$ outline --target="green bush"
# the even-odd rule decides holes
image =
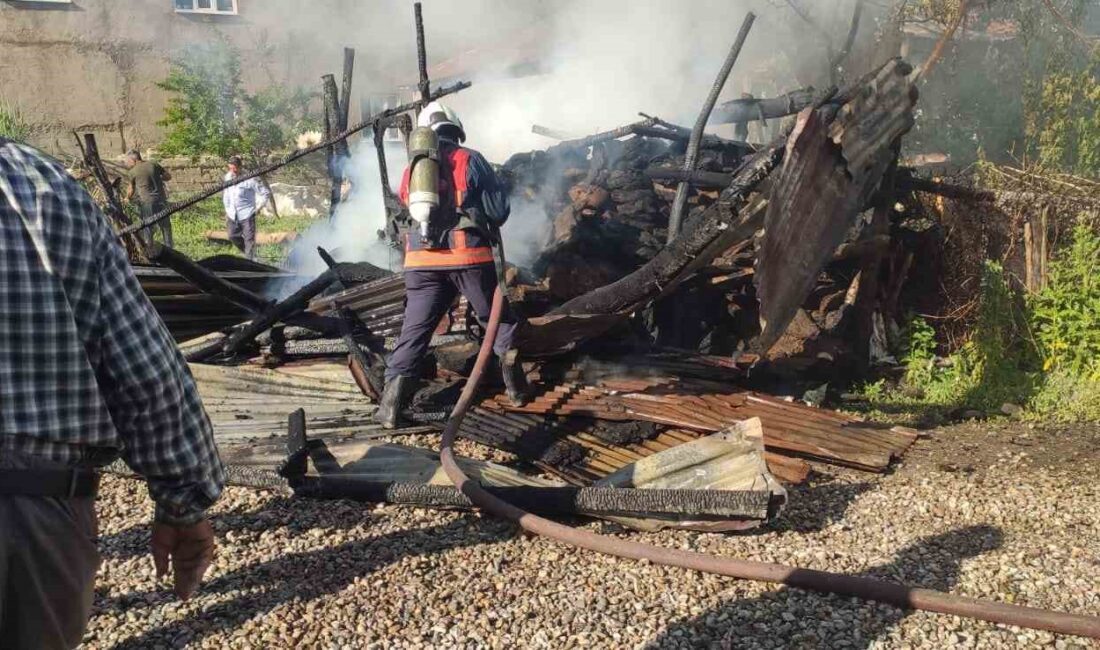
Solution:
[[[1005,401],[1025,405],[1030,415],[1063,421],[1100,420],[1100,278],[1100,237],[1092,226],[1082,223],[1074,229],[1070,245],[1060,250],[1051,261],[1047,286],[1025,301],[1010,286],[1001,265],[988,261],[983,269],[978,320],[970,339],[948,358],[937,358],[933,327],[919,317],[911,317],[903,330],[901,358],[906,370],[902,386],[892,390],[882,382],[864,385],[861,392],[876,407],[887,405],[912,409],[975,409],[995,412]]]
[[[1074,376],[1090,376],[1094,379],[1100,379],[1100,293],[1100,236],[1085,223],[1076,226],[1073,232],[1071,245],[1061,250],[1050,263],[1047,285],[1030,300],[1029,310],[1036,340],[1044,371],[1065,371]]]
[[[1031,116],[1029,132],[1039,162],[1044,168],[1085,175],[1100,175],[1100,48],[1090,64],[1082,68],[1065,68],[1047,73],[1037,91],[1037,108]]]
[[[244,90],[240,73],[240,56],[236,49],[226,43],[209,43],[189,46],[173,63],[168,77],[157,85],[175,94],[166,105],[164,117],[157,123],[166,128],[166,134],[159,148],[163,154],[197,156],[205,154],[223,157],[233,154],[243,154],[256,162],[272,152],[290,147],[299,132],[316,128],[318,122],[308,110],[312,95],[301,89],[289,90],[279,86],[270,86],[251,95]]]

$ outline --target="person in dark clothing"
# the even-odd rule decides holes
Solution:
[[[143,220],[166,208],[168,194],[165,182],[172,179],[170,173],[156,162],[144,161],[137,150],[132,150],[126,154],[126,165],[130,182],[126,199],[130,201],[136,201]],[[156,224],[140,231],[141,238],[149,245],[153,242],[154,233],[153,228],[160,228],[164,245],[171,247],[173,243],[171,219],[163,219]]]
[[[490,238],[508,219],[510,212],[508,196],[491,166],[479,152],[460,145],[466,136],[460,120],[452,110],[434,101],[423,109],[418,125],[434,130],[439,138],[440,177],[440,223],[430,239],[424,241],[415,230],[406,233],[404,269],[406,300],[402,331],[387,364],[385,388],[375,419],[386,428],[394,428],[407,402],[436,327],[459,293],[465,296],[482,324],[486,323],[498,281]],[[514,404],[521,405],[526,401],[527,382],[513,345],[518,320],[506,302],[494,348],[499,361],[508,397]],[[411,166],[405,169],[400,190],[400,199],[408,206]]]

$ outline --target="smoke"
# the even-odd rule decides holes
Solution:
[[[828,82],[823,43],[812,29],[783,4],[760,0],[565,0],[466,0],[461,3],[426,0],[423,7],[430,67],[446,64],[448,80],[471,79],[474,87],[443,100],[461,115],[468,137],[466,144],[499,164],[516,152],[548,148],[554,141],[531,132],[534,123],[579,137],[639,120],[639,110],[690,127],[748,10],[759,15],[721,98],[733,99],[748,91],[757,97],[773,96],[811,83],[823,88]],[[416,84],[416,62],[411,0],[387,0],[370,3],[371,15],[315,31],[326,34],[326,43],[316,46],[327,58],[333,44],[357,46],[356,92],[389,92]],[[296,245],[291,262],[305,277],[325,268],[314,251],[317,245],[338,249],[345,260],[361,260],[388,267],[396,261],[375,235],[385,218],[372,145],[357,145],[348,170],[354,189],[351,200],[341,206],[334,221],[314,227]],[[540,205],[514,197],[513,214],[504,230],[507,257],[521,265],[533,259],[550,226]],[[798,3],[838,44],[844,39],[854,0],[831,3]],[[875,19],[867,10],[856,51],[874,39]],[[850,77],[881,61],[860,61],[845,71]],[[399,153],[391,163],[391,177],[398,177],[406,158]],[[304,15],[296,29],[312,31]]]
[[[385,229],[386,217],[376,149],[371,140],[364,138],[353,145],[350,158],[344,164],[343,172],[352,182],[351,190],[347,198],[337,206],[337,210],[331,219],[318,221],[296,240],[288,256],[286,267],[295,270],[296,276],[277,284],[271,291],[277,298],[285,297],[328,268],[316,250],[321,246],[340,262],[367,262],[384,269],[399,270],[400,260],[396,252],[379,238],[378,231]],[[405,160],[404,153],[384,146],[392,186],[395,191]]]

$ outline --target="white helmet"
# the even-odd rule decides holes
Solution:
[[[418,119],[418,126],[423,127],[428,127],[437,132],[442,126],[450,126],[456,128],[458,133],[459,142],[464,142],[466,138],[465,132],[461,121],[457,115],[453,110],[437,101],[427,104],[420,113]]]

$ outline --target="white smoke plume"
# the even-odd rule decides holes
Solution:
[[[343,171],[352,181],[351,191],[331,219],[323,219],[316,222],[295,241],[285,266],[296,271],[296,278],[275,285],[270,292],[278,298],[283,298],[328,268],[316,249],[323,247],[339,262],[367,262],[384,269],[399,270],[400,260],[396,252],[379,238],[378,231],[385,228],[386,218],[376,150],[371,140],[364,139],[351,146],[352,157],[345,163]],[[405,155],[386,147],[386,158],[392,184],[395,191],[405,162]]]
[[[425,0],[424,15],[430,67],[449,60],[452,78],[473,80],[473,87],[443,100],[458,111],[468,135],[466,145],[482,152],[491,162],[502,163],[513,153],[549,147],[554,141],[531,132],[534,123],[579,137],[639,120],[639,110],[690,127],[748,10],[759,15],[721,98],[729,100],[749,91],[756,97],[772,96],[812,83],[823,88],[828,79],[822,42],[786,5],[763,0],[563,0],[552,2],[536,0]],[[355,189],[349,202],[341,206],[333,222],[319,224],[296,244],[292,262],[306,278],[325,268],[315,251],[317,245],[341,251],[341,259],[390,266],[397,260],[376,238],[384,218],[374,152],[369,144],[356,145],[348,172]],[[411,0],[372,1],[361,25],[354,20],[335,28],[358,50],[356,91],[394,92],[398,85],[415,85],[416,63]],[[513,214],[503,232],[510,261],[522,264],[531,261],[549,226],[540,206],[514,199]],[[854,0],[825,3],[799,2],[821,27],[843,41]],[[876,19],[865,10],[859,41],[864,47],[873,40]],[[399,153],[390,163],[390,179],[399,179],[407,158]],[[866,67],[882,62],[856,60],[851,67]],[[516,77],[516,64],[536,73]]]

